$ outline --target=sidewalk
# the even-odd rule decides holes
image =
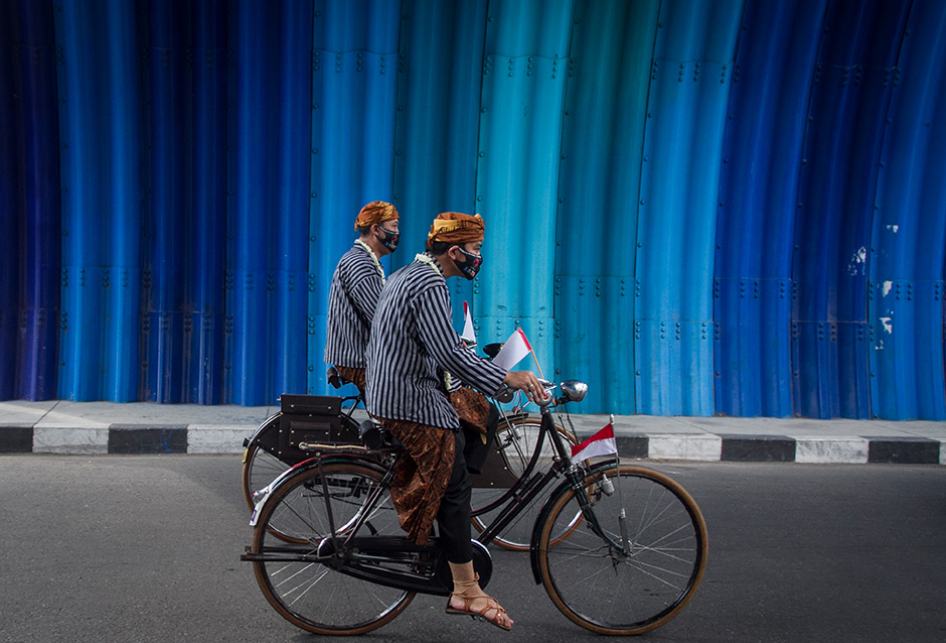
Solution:
[[[885,421],[785,419],[772,418],[672,417],[632,415],[614,417],[614,430],[622,457],[663,460],[823,463],[879,463],[946,464],[946,422],[926,421]],[[74,402],[60,400],[39,402],[15,401],[0,402],[0,453],[119,454],[187,453],[192,454],[242,453],[244,441],[261,422],[279,410],[278,406],[241,407],[237,406],[166,405],[149,403]],[[571,420],[580,439],[590,435],[608,423],[607,415],[571,415]],[[363,411],[356,411],[356,416],[364,418]]]

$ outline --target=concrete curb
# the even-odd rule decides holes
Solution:
[[[742,462],[853,463],[946,464],[946,442],[938,439],[903,435],[872,436],[844,435],[820,437],[769,434],[661,432],[637,432],[624,429],[615,422],[615,432],[619,450],[623,458],[660,460]],[[81,426],[0,425],[0,454],[20,453],[85,455],[108,454],[233,454],[242,452],[244,439],[254,432],[258,424],[235,425],[154,423],[113,423]],[[575,431],[580,439],[594,433],[584,415],[575,424]]]

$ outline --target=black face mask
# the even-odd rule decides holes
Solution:
[[[385,246],[392,253],[396,250],[400,237],[399,233],[389,231],[378,225],[378,229],[385,235],[380,240],[381,244]]]
[[[475,255],[464,250],[458,246],[458,248],[464,257],[464,261],[460,262],[455,260],[455,264],[465,278],[469,280],[473,280],[482,267],[483,259],[482,255]]]

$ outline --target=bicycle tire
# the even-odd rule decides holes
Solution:
[[[497,430],[496,443],[506,470],[518,479],[522,476],[534,452],[542,418],[527,417],[512,420],[511,424],[501,421]],[[529,551],[534,523],[549,493],[555,488],[554,484],[548,486],[534,502],[520,513],[493,541],[502,548],[513,551]],[[502,508],[513,494],[520,491],[522,485],[518,483],[508,488],[473,489],[473,527],[481,532],[487,527],[486,517]],[[546,473],[553,463],[552,457],[555,451],[551,438],[547,437],[544,441],[540,458],[532,472],[532,476]],[[556,423],[555,428],[568,445],[575,445],[579,442],[572,433]],[[564,537],[580,523],[580,512],[576,512],[575,519],[558,537]]]
[[[360,635],[381,627],[398,616],[414,598],[414,593],[371,583],[336,571],[328,566],[306,561],[281,560],[276,562],[253,561],[255,576],[263,594],[280,615],[301,629],[324,635]],[[321,469],[314,464],[306,466],[273,489],[272,496],[262,505],[251,548],[253,555],[278,552],[287,559],[295,555],[314,555],[323,539],[330,536],[323,493],[322,474],[329,489],[336,533],[343,534],[349,529],[362,507],[367,493],[381,482],[384,470],[381,466],[366,460],[343,459],[324,461]],[[371,534],[402,536],[389,492],[385,491],[385,497],[365,526]],[[297,523],[292,528],[294,533],[309,532],[305,544],[288,545],[268,527],[272,516],[281,514],[294,516]]]
[[[270,433],[279,431],[279,413],[271,418],[267,422],[255,435],[244,451],[243,463],[241,476],[244,498],[248,506],[252,510],[259,498],[254,498],[254,493],[262,490],[288,469],[309,456],[300,452],[284,459],[259,446],[261,442],[269,444],[273,442]],[[357,436],[359,432],[358,423],[346,415],[341,415],[341,423],[351,435]],[[276,523],[272,527],[277,536],[281,533],[287,542],[301,542],[296,538],[292,537],[288,532],[280,531]]]
[[[567,483],[559,486],[550,502],[543,511],[534,554],[537,558],[540,578],[554,604],[571,621],[584,628],[600,634],[635,635],[657,628],[675,617],[693,596],[700,583],[706,566],[708,543],[705,522],[695,501],[679,484],[664,474],[640,467],[620,465],[620,475],[616,476],[617,468],[613,463],[595,466],[584,478],[583,487],[592,490],[589,496],[594,516],[611,540],[612,545],[605,545],[602,538],[594,532],[587,516],[583,524],[585,528],[575,531],[565,540],[552,544],[549,536],[561,530],[557,522],[570,517],[579,504],[575,490]],[[622,506],[627,515],[625,523],[631,545],[629,555],[622,555],[621,536],[619,517]],[[606,474],[615,487],[609,495],[603,479]]]

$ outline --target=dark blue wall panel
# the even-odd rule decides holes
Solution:
[[[869,325],[873,333],[870,364],[873,411],[877,417],[903,419],[946,419],[943,366],[943,311],[942,298],[946,244],[946,161],[943,156],[946,128],[939,118],[946,106],[946,4],[933,2],[915,3],[909,16],[891,87],[891,99],[880,162],[871,239]]]
[[[810,83],[817,42],[810,37],[822,24],[826,0],[747,4],[735,62],[723,150],[716,238],[714,308],[715,340],[716,412],[736,416],[787,416],[792,414],[790,337],[792,282],[792,246],[796,207],[796,195]]]
[[[142,55],[141,88],[143,104],[143,192],[142,215],[143,273],[140,398],[154,401],[218,403],[222,400],[223,278],[226,220],[226,3],[218,2],[189,3],[178,0],[148,3],[139,10],[139,38]]]
[[[23,216],[21,168],[25,166],[21,159],[25,156],[22,140],[17,134],[23,130],[22,104],[16,97],[21,96],[22,74],[19,63],[17,43],[22,40],[16,2],[5,0],[0,3],[0,275],[4,277],[0,281],[0,395],[4,399],[17,398],[16,381],[22,366],[17,363],[17,328],[20,306],[19,295],[19,281],[21,256],[18,251],[20,220]]]
[[[282,391],[325,393],[323,356],[327,291],[335,263],[353,241],[355,213],[369,200],[392,200],[401,211],[402,244],[383,264],[388,271],[404,266],[423,246],[431,220],[440,211],[480,212],[487,222],[485,271],[474,282],[450,282],[458,328],[462,301],[470,302],[481,343],[502,341],[519,325],[527,331],[547,378],[587,378],[592,389],[581,411],[661,414],[943,419],[946,415],[944,308],[946,249],[946,127],[935,117],[946,109],[945,7],[939,0],[470,0],[206,0],[61,0],[0,0],[0,398],[271,404]]]
[[[93,399],[138,400],[139,345],[141,274],[140,249],[140,174],[141,144],[138,96],[138,63],[134,5],[126,2],[101,0],[93,2],[58,2],[54,25],[59,57],[58,79],[62,226],[62,288],[58,396],[75,400]]]
[[[60,224],[56,65],[51,3],[39,2],[18,5],[12,2],[2,2],[0,7],[0,42],[3,50],[0,71],[0,259],[0,271],[4,276],[0,290],[0,393],[4,398],[45,399],[56,395],[59,300]]]
[[[832,1],[825,15],[823,36],[813,76],[796,216],[793,275],[796,291],[793,331],[795,411],[801,415],[826,418],[841,416],[864,418],[870,416],[868,373],[863,369],[865,353],[869,348],[865,338],[868,253],[874,188],[876,184],[879,152],[900,43],[909,6],[899,2]],[[856,363],[862,368],[845,368]]]

